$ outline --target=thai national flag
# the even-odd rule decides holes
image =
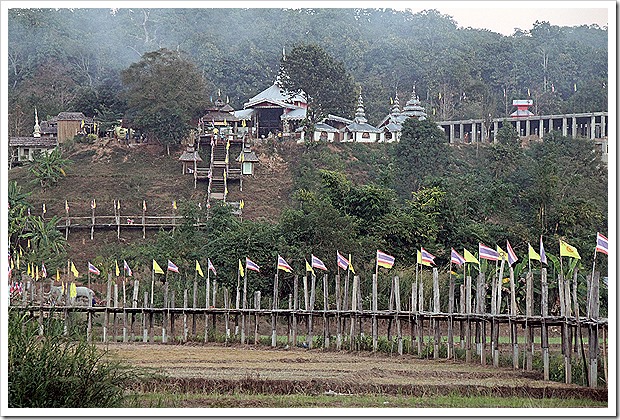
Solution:
[[[421,260],[424,262],[428,263],[435,264],[434,261],[435,256],[434,256],[427,251],[423,248],[421,248]]]
[[[168,271],[172,271],[178,273],[179,273],[179,269],[178,268],[174,263],[169,260],[168,259],[168,264],[167,269]]]
[[[125,259],[124,261],[123,259],[124,265],[124,270],[127,276],[132,276],[132,271],[129,266]]]
[[[508,261],[510,266],[512,266],[518,259],[518,258],[515,253],[508,241],[507,242],[507,247]]]
[[[97,269],[94,265],[89,262],[88,263],[88,270],[89,272],[94,274],[99,275],[100,273],[99,269]]]
[[[208,260],[208,270],[210,270],[215,274],[213,275],[217,276],[216,270],[214,266],[210,260],[209,258]]]
[[[259,266],[248,258],[246,256],[246,269],[252,270],[258,272],[259,272]]]
[[[495,261],[498,261],[499,257],[499,253],[495,250],[481,243],[479,243],[479,258],[484,259]]]
[[[394,264],[395,258],[392,256],[382,252],[382,251],[377,250],[377,265],[383,267],[388,268],[392,268],[393,264]]]
[[[348,269],[349,265],[349,261],[345,258],[337,251],[337,263],[338,267],[345,270]]]
[[[326,267],[322,261],[318,258],[313,255],[311,255],[311,264],[312,268],[317,268],[326,271],[328,271]]]
[[[456,251],[452,248],[451,251],[451,262],[461,266],[465,263],[465,259]]]
[[[597,242],[595,250],[596,252],[600,252],[605,254],[608,255],[608,239],[603,235],[597,232]]]

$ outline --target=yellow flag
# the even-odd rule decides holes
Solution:
[[[541,258],[539,254],[534,250],[532,246],[528,243],[528,259],[532,260],[536,260],[540,261]]]
[[[155,260],[153,258],[153,267],[152,267],[154,272],[157,273],[161,274],[165,274],[164,272]]]
[[[479,264],[479,261],[466,249],[464,249],[464,254],[463,254],[465,261],[466,262]]]
[[[239,260],[239,264],[238,269],[240,276],[243,277],[244,275],[244,270],[243,266],[241,262],[241,260]]]
[[[245,159],[244,154],[244,153],[242,150],[240,157],[240,162],[243,163]]]
[[[244,203],[243,199],[241,199],[239,204],[239,208],[241,211],[244,207]]]
[[[228,151],[230,147],[230,140],[228,140],[226,146],[226,150]]]
[[[76,283],[71,283],[70,288],[70,298],[75,298],[77,295],[77,288],[75,284]]]
[[[20,255],[18,252],[16,262],[17,269],[20,269]]]
[[[11,270],[15,268],[15,266],[13,258],[11,256],[10,261],[10,266]]]
[[[27,268],[27,273],[30,277],[32,275],[30,263],[28,263]]]
[[[204,277],[204,275],[200,265],[198,261],[196,259],[196,270],[198,274],[202,277]]]
[[[312,267],[307,261],[308,260],[305,260],[306,270],[307,273],[308,271],[312,273],[313,275],[314,273],[314,271]]]
[[[65,210],[68,214],[69,210],[68,200],[65,200]]]
[[[242,127],[246,127],[246,122],[244,118],[241,123]]]
[[[225,126],[226,124],[227,126],[227,121],[225,117],[223,122]]]
[[[31,247],[31,243],[29,238],[27,241],[27,248],[30,248]]]
[[[173,209],[175,209],[176,211],[177,207],[176,200],[174,200],[173,199],[172,204]]]
[[[46,207],[45,203],[43,203],[42,208],[42,213],[45,214],[46,212]]]
[[[73,274],[75,278],[79,277],[79,273],[75,266],[73,262],[71,262],[71,271]]]
[[[422,259],[421,252],[419,249],[417,252],[417,263],[423,265],[428,266],[432,266],[431,263],[423,261]]]
[[[497,251],[499,255],[500,259],[499,258],[500,262],[502,260],[506,261],[508,260],[507,258],[508,254],[504,251],[500,248],[502,247],[497,246]]]
[[[354,275],[355,273],[355,272],[352,265],[352,258],[350,253],[349,255],[349,269]]]
[[[581,259],[579,254],[576,248],[561,240],[560,241],[560,256],[566,256],[578,259]]]
[[[60,281],[60,272],[58,268],[57,267],[56,274],[56,281]]]
[[[118,264],[118,263],[115,259],[115,272],[117,277],[120,276],[120,270]]]
[[[35,268],[35,280],[39,280],[39,275],[38,264]]]

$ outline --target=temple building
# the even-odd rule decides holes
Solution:
[[[251,120],[252,133],[254,137],[267,137],[270,133],[275,136],[279,133],[292,133],[300,121],[304,119],[307,106],[307,102],[303,94],[290,96],[281,88],[278,78],[272,85],[248,100],[244,105],[244,109],[234,113],[237,118],[242,119]]]
[[[35,107],[35,121],[33,134],[29,137],[13,137],[9,138],[10,165],[19,162],[32,161],[34,157],[37,153],[50,153],[58,146],[58,142],[56,136],[46,135],[42,135],[39,123],[37,111]]]
[[[381,130],[369,124],[365,116],[365,113],[361,91],[358,98],[358,104],[354,118],[352,122],[344,127],[342,130],[343,135],[341,141],[344,142],[376,142],[380,140]]]
[[[378,126],[382,131],[380,142],[388,142],[399,141],[403,122],[408,118],[414,118],[420,120],[425,120],[427,116],[419,98],[416,94],[415,85],[413,87],[411,96],[401,112],[400,104],[397,91],[390,112],[381,122]]]

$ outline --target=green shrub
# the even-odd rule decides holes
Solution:
[[[142,375],[140,371],[119,361],[109,358],[106,351],[99,350],[96,346],[83,340],[74,340],[63,335],[63,324],[54,320],[53,313],[43,324],[44,334],[40,337],[38,323],[26,314],[10,311],[9,316],[8,355],[8,407],[115,407],[121,404],[126,387]]]

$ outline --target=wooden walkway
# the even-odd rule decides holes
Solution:
[[[476,288],[467,291],[473,280],[468,276],[456,300],[453,281],[447,307],[440,305],[438,275],[436,267],[433,271],[433,292],[425,297],[422,282],[412,284],[403,305],[398,276],[391,278],[389,308],[378,309],[377,280],[373,274],[372,294],[362,299],[359,277],[346,278],[322,276],[322,287],[318,287],[316,276],[302,277],[301,291],[298,276],[294,277],[292,293],[281,303],[277,275],[274,280],[273,297],[266,299],[257,290],[251,305],[247,291],[247,278],[238,279],[235,297],[227,287],[218,290],[216,281],[194,282],[193,290],[183,289],[182,300],[166,283],[162,286],[148,281],[139,303],[140,282],[132,278],[119,284],[108,278],[105,306],[79,306],[67,300],[49,304],[49,282],[32,287],[28,284],[22,298],[12,303],[12,307],[38,317],[42,331],[45,317],[54,316],[64,321],[66,331],[85,324],[87,340],[135,342],[177,342],[221,340],[227,343],[260,344],[262,337],[271,335],[271,346],[318,346],[328,349],[357,351],[367,348],[378,352],[380,342],[389,344],[396,354],[407,352],[428,357],[453,359],[464,356],[465,361],[500,366],[500,351],[505,353],[501,360],[512,360],[512,368],[532,371],[534,356],[541,356],[544,380],[550,380],[550,359],[552,348],[561,353],[564,361],[564,375],[566,383],[572,383],[571,368],[577,363],[586,376],[589,387],[597,387],[600,362],[607,383],[606,337],[609,320],[599,317],[599,273],[595,273],[594,281],[588,278],[586,312],[580,316],[576,298],[576,283],[560,278],[558,285],[565,298],[560,299],[560,315],[548,314],[546,272],[543,268],[540,313],[533,314],[533,276],[528,274],[526,284],[526,313],[521,315],[516,305],[513,276],[511,272],[511,293],[501,293],[491,287],[492,295],[498,298],[489,313],[487,286],[491,286],[497,279],[487,282],[483,274],[478,276]],[[424,309],[424,302],[432,297],[432,309]],[[550,346],[550,337],[562,343]],[[499,338],[509,334],[509,344]],[[587,335],[587,342],[584,347],[583,335]],[[268,303],[267,308],[261,307],[261,302]]]

